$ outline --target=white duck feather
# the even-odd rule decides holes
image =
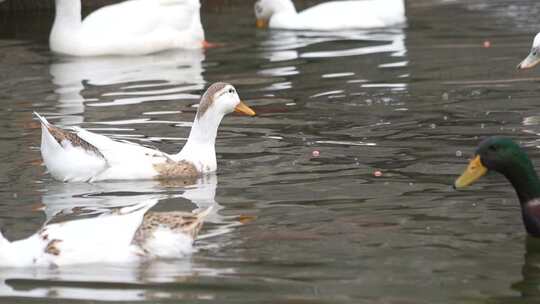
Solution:
[[[314,30],[327,31],[347,29],[374,28],[385,27],[403,23],[406,21],[404,0],[379,0],[347,1],[332,1],[323,3],[309,8],[301,12],[297,12],[291,0],[258,0],[255,4],[255,15],[257,19],[257,26],[283,29],[300,30]]]
[[[95,11],[82,20],[81,13],[81,0],[56,0],[56,16],[50,35],[50,47],[53,52],[77,56],[126,55],[139,55],[153,53],[169,49],[185,48],[190,49],[201,48],[205,45],[204,34],[200,19],[200,5],[199,0],[131,0],[103,7]]]

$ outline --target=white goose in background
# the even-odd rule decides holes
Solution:
[[[538,33],[534,38],[531,50],[529,54],[517,67],[519,69],[526,69],[531,68],[535,66],[539,63],[540,63],[540,33]]]
[[[218,82],[211,85],[203,95],[187,141],[182,150],[176,154],[169,154],[129,142],[123,141],[117,141],[105,136],[90,132],[78,127],[72,128],[71,132],[52,125],[47,120],[36,113],[41,122],[42,129],[41,152],[45,164],[52,177],[65,182],[77,181],[88,182],[106,180],[161,179],[194,177],[215,171],[217,167],[215,151],[215,142],[218,128],[222,119],[225,115],[234,111],[252,116],[256,113],[241,101],[234,87],[230,84]]]
[[[56,14],[49,40],[50,48],[53,52],[75,56],[128,55],[137,55],[148,54],[170,49],[176,49],[180,48],[191,49],[201,48],[207,45],[200,19],[200,5],[199,0],[132,0],[103,7],[95,11],[82,20],[81,13],[81,0],[55,0]]]
[[[211,207],[198,213],[192,213],[176,211],[166,212],[149,212],[148,210],[158,202],[158,198],[148,197],[138,204],[117,209],[109,213],[102,214],[95,217],[78,219],[64,222],[48,224],[43,227],[33,235],[25,239],[10,242],[0,234],[0,267],[30,267],[55,266],[96,263],[123,263],[136,262],[142,259],[161,258],[180,258],[193,253],[193,242],[202,226],[204,218],[211,211]]]
[[[258,0],[255,4],[255,14],[257,21],[257,26],[261,28],[266,27],[273,28],[297,30],[315,30],[326,31],[348,29],[377,28],[390,26],[403,23],[406,21],[404,0],[365,0],[343,1],[332,1],[323,3],[309,8],[301,12],[297,12],[293,3],[291,0]]]

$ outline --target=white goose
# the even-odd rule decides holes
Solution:
[[[517,67],[519,69],[526,69],[531,68],[535,66],[539,63],[540,63],[540,33],[538,33],[534,38],[531,50],[529,54]]]
[[[142,259],[161,258],[180,258],[193,253],[193,242],[203,224],[204,219],[212,209],[212,206],[197,214],[177,211],[167,212],[149,212],[148,210],[157,203],[158,199],[147,199],[146,201],[133,206],[118,208],[113,212],[100,215],[95,217],[78,219],[59,223],[47,224],[33,235],[25,239],[10,242],[0,233],[0,267],[32,267],[55,266],[96,263],[126,263],[138,261]]]
[[[69,131],[50,124],[47,120],[36,113],[41,122],[42,131],[41,150],[42,157],[48,170],[53,177],[64,182],[81,181],[91,182],[105,180],[188,178],[215,171],[217,167],[215,151],[215,141],[218,128],[222,119],[225,115],[234,111],[252,116],[256,113],[241,101],[234,87],[230,84],[218,82],[211,85],[203,95],[187,141],[182,150],[176,154],[169,154],[129,142],[122,142],[76,127]]]
[[[363,28],[372,28],[385,27],[406,22],[404,0],[375,0],[353,1],[332,1],[320,4],[309,8],[299,13],[296,10],[291,0],[258,0],[255,4],[255,15],[257,19],[257,26],[261,28],[265,27],[296,30],[320,30],[324,31],[333,30]]]
[[[49,40],[50,48],[53,52],[76,56],[127,55],[139,55],[152,53],[170,49],[186,48],[190,49],[201,48],[207,45],[204,39],[204,32],[200,20],[200,5],[199,0],[132,0],[100,8],[82,20],[81,15],[81,0],[56,0],[56,14]]]

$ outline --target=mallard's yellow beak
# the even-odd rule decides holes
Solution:
[[[258,19],[257,18],[256,23],[257,28],[267,28],[268,26],[268,20],[262,19]]]
[[[240,102],[235,108],[235,112],[241,113],[250,116],[254,116],[257,114],[251,108],[244,103],[245,102],[240,101]]]
[[[468,166],[459,178],[455,181],[454,186],[456,188],[462,188],[467,186],[471,184],[487,173],[488,169],[481,163],[480,157],[478,154],[475,158],[470,161]]]

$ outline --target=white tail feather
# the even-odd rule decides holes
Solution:
[[[39,119],[41,123],[45,125],[49,125],[49,122],[42,116],[36,112],[34,110],[33,114]]]

